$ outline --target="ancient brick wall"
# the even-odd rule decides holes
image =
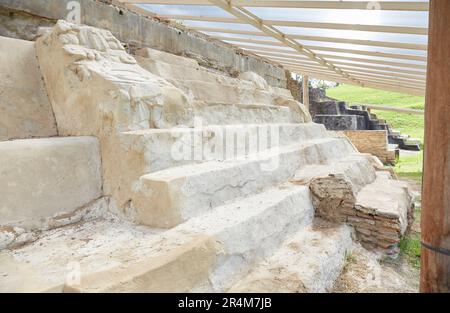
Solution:
[[[360,153],[369,153],[376,156],[384,163],[394,163],[396,158],[395,151],[389,149],[388,142],[387,134],[386,130],[360,130],[356,131],[342,131],[351,141]]]

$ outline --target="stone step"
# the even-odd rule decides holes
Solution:
[[[207,82],[216,82],[221,85],[225,84],[232,85],[239,85],[242,87],[255,88],[260,88],[262,85],[256,85],[248,75],[242,75],[238,78],[232,77],[222,72],[201,66],[200,66],[196,60],[185,57],[175,55],[161,51],[148,48],[144,48],[136,51],[135,56],[138,63],[149,71],[168,80],[195,80]],[[274,87],[269,87],[270,90],[277,95],[290,99],[293,99],[291,92],[287,89]]]
[[[0,249],[15,243],[14,233],[22,233],[42,230],[72,222],[71,218],[76,219],[80,210],[102,196],[102,185],[100,148],[98,140],[93,137],[71,137],[63,138],[53,137],[55,138],[32,139],[25,139],[0,142],[0,188],[2,195],[0,199]]]
[[[181,64],[177,62],[171,63],[166,62],[167,60],[156,59],[139,56],[136,56],[136,59],[141,66],[150,72],[170,81],[178,81],[193,80],[197,81],[228,85],[245,87],[249,89],[254,88],[254,86],[251,82],[237,79],[226,75],[215,72],[200,66],[194,59],[195,65],[190,62]],[[173,57],[191,60],[186,58],[174,56],[169,56],[171,60]]]
[[[207,161],[231,159],[257,151],[263,151],[273,146],[283,146],[305,142],[309,140],[329,137],[324,126],[312,123],[302,124],[273,124],[269,125],[259,124],[233,125],[214,125],[204,126],[198,123],[195,128],[151,129],[121,133],[121,146],[125,151],[132,152],[132,157],[145,163],[140,167],[145,168],[145,173],[156,172],[170,167]],[[220,144],[225,148],[220,151],[220,147],[214,148]],[[272,136],[275,140],[271,142]]]
[[[236,159],[223,162],[214,161],[172,168],[142,176],[135,186],[135,191],[140,192],[132,200],[134,211],[134,218],[138,223],[154,227],[169,228],[182,223],[192,217],[200,215],[207,211],[228,201],[254,193],[260,192],[273,186],[289,180],[297,169],[313,163],[326,162],[332,159],[342,157],[350,153],[346,142],[337,138],[311,140],[305,143],[278,148]]]
[[[249,80],[230,77],[207,69],[197,65],[179,65],[166,63],[166,57],[159,59],[152,59],[138,56],[137,59],[140,65],[152,73],[165,79],[181,89],[194,101],[194,115],[206,119],[208,124],[271,123],[294,122],[302,122],[289,108],[278,105],[283,101],[288,100],[294,101],[290,91],[286,89],[274,88],[267,86],[263,88]],[[252,79],[252,74],[244,75],[241,77]],[[161,54],[158,50],[155,54]]]
[[[232,282],[246,273],[254,265],[274,252],[288,236],[310,224],[313,218],[313,210],[307,187],[287,184],[233,203],[219,207],[205,215],[191,220],[171,230],[162,232],[158,230],[134,226],[125,222],[113,219],[104,219],[54,230],[47,232],[36,242],[16,250],[3,251],[0,255],[0,290],[30,292],[44,291],[121,292],[155,292],[224,291],[230,287]]]
[[[296,172],[295,175],[291,181],[298,184],[309,184],[313,179],[341,176],[351,184],[356,195],[363,187],[375,181],[376,177],[376,173],[369,156],[363,154],[355,153],[346,156],[341,159],[333,160],[327,164],[314,164],[303,167]]]
[[[292,95],[289,90],[285,89],[269,87],[265,81],[259,84],[249,79],[253,77],[242,75],[243,79],[231,77],[205,68],[190,62],[185,62],[186,58],[172,55],[159,51],[154,50],[150,52],[150,57],[146,56],[151,49],[142,49],[135,58],[142,67],[150,72],[163,78],[182,90],[193,99],[207,102],[232,104],[237,103],[248,104],[261,103],[271,105],[275,104],[276,98],[293,99]],[[174,58],[180,58],[178,62],[168,63]],[[158,57],[163,54],[165,57]]]
[[[377,172],[377,179],[372,183],[364,187],[357,195],[354,213],[348,216],[347,220],[351,225],[355,226],[356,232],[359,238],[363,243],[383,249],[395,249],[401,238],[411,224],[413,217],[413,199],[408,189],[407,183],[401,181],[393,180],[389,172]]]
[[[0,65],[0,141],[5,140],[57,136],[57,131],[51,105],[47,95],[40,71],[37,59],[34,42],[4,37],[0,37],[0,46],[2,47]]]
[[[237,104],[215,103],[207,103],[198,101],[194,103],[194,116],[201,119],[205,125],[216,125],[251,124],[264,124],[287,123],[293,123],[298,122],[293,115],[293,112],[287,107],[271,105],[257,104]]]
[[[195,80],[168,80],[174,85],[188,95],[188,97],[194,100],[216,103],[220,103],[233,104],[237,103],[242,104],[253,104],[257,103],[269,105],[275,105],[276,101],[277,95],[270,91],[252,88],[248,88],[244,85],[241,84],[237,85],[219,84],[214,82],[207,82]]]
[[[295,293],[309,292],[314,293],[330,291],[334,283],[339,276],[346,262],[346,258],[354,248],[352,240],[352,230],[346,225],[333,224],[322,220],[316,219],[312,225],[305,229],[299,231],[287,239],[279,250],[272,256],[258,265],[244,278],[232,286],[228,292],[276,293],[280,292]]]

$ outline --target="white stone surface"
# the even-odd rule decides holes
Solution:
[[[229,76],[224,73],[214,71],[204,67],[199,66],[197,63],[193,64],[190,62],[185,63],[185,60],[190,60],[195,62],[194,60],[176,56],[171,56],[171,58],[178,60],[173,62],[164,59],[157,59],[144,57],[137,55],[136,60],[139,64],[141,66],[150,72],[176,84],[177,82],[181,82],[187,80],[193,80],[201,82],[205,82],[214,83],[222,85],[239,86],[239,85],[250,89],[255,86],[249,81],[243,81]],[[158,50],[152,50],[156,53],[160,53]]]
[[[232,158],[228,153],[215,153],[214,148],[218,141],[222,142],[221,137],[227,139],[226,146],[234,136],[260,138],[266,135],[270,136],[272,132],[279,135],[278,142],[280,147],[288,145],[305,143],[310,140],[319,139],[326,139],[326,131],[323,125],[317,124],[290,124],[285,124],[257,125],[259,124],[211,126],[195,128],[173,128],[165,130],[157,129],[151,129],[122,133],[120,137],[121,147],[124,151],[129,151],[131,155],[137,154],[136,159],[146,164],[139,166],[145,169],[142,174],[154,172],[175,166],[196,163],[212,159],[208,157],[208,151],[212,151],[213,160],[223,160],[242,156],[255,151],[261,152],[270,147],[269,143],[259,145],[257,140],[247,141],[241,140],[242,149],[235,149],[233,144],[232,148],[234,153]],[[200,158],[196,159],[191,158],[185,159],[184,152],[190,157],[193,143],[198,143],[205,153],[200,152]],[[216,157],[220,154],[223,157]]]
[[[43,137],[55,136],[57,133],[55,121],[50,103],[48,99],[36,57],[34,42],[30,42],[11,38],[0,37],[0,140],[5,140],[22,138]]]
[[[228,201],[267,189],[275,185],[288,181],[296,169],[318,161],[326,162],[336,158],[343,157],[349,153],[348,148],[345,142],[332,138],[312,140],[302,144],[297,144],[266,151],[257,154],[222,162],[213,161],[192,165],[176,167],[142,176],[136,190],[140,194],[133,199],[133,205],[136,210],[135,218],[140,223],[156,227],[171,227],[209,210]]]
[[[219,207],[204,216],[193,219],[171,230],[163,232],[143,227],[136,226],[111,218],[78,224],[50,231],[35,242],[22,248],[0,253],[0,291],[80,291],[89,292],[112,291],[128,292],[159,291],[223,291],[228,288],[232,278],[238,277],[249,270],[252,265],[271,254],[281,243],[285,237],[311,223],[313,216],[313,210],[307,187],[287,185],[236,202]],[[80,283],[67,285],[67,278],[74,274],[80,276]]]
[[[263,90],[268,90],[271,88],[270,87],[267,83],[264,78],[253,72],[244,72],[239,75],[239,79],[249,81],[253,84],[255,88]]]
[[[96,138],[88,137],[71,137],[65,138],[28,139],[0,142],[0,225],[10,225],[22,227],[28,230],[39,229],[46,226],[48,218],[65,213],[69,214],[101,196],[102,192],[101,165],[99,144]]]
[[[200,66],[193,60],[188,59],[184,57],[176,56],[152,49],[145,48],[138,51],[136,58],[139,64],[144,68],[153,73],[166,79],[184,91],[191,99],[203,101],[209,103],[240,104],[251,104],[278,105],[277,99],[289,100],[294,101],[289,89],[271,88],[262,77],[252,72],[241,73],[237,78],[230,77],[224,74]]]
[[[38,39],[36,44],[39,63],[48,89],[48,93],[53,106],[60,133],[64,135],[103,135],[111,132],[151,128],[149,127],[164,128],[171,127],[181,123],[189,124],[191,108],[185,94],[163,79],[143,69],[131,55],[127,54],[119,41],[108,31],[86,26],[80,26],[59,20],[51,32]]]
[[[371,163],[369,156],[353,153],[355,154],[346,155],[344,158],[335,160],[327,164],[315,164],[306,166],[299,169],[296,173],[292,181],[307,184],[313,179],[324,177],[341,175],[345,180],[349,182],[352,187],[353,192],[355,196],[363,187],[375,181],[376,177],[376,173]]]
[[[149,48],[143,48],[137,50],[135,54],[138,56],[160,63],[169,64],[186,67],[190,67],[197,68],[199,65],[197,61],[193,59],[175,55],[173,54],[162,51]]]
[[[299,121],[293,115],[291,110],[287,107],[275,106],[276,105],[248,104],[243,105],[239,104],[209,103],[201,101],[196,101],[194,104],[194,116],[201,118],[205,125],[214,125],[263,124],[286,123],[295,123]]]
[[[292,235],[284,242],[280,249],[269,258],[257,266],[245,277],[234,285],[229,292],[252,292],[256,293],[269,292],[289,292],[293,293],[306,292],[327,292],[333,285],[345,264],[346,255],[353,250],[352,232],[349,226],[332,224],[317,219],[313,225]]]
[[[186,93],[190,99],[214,103],[241,104],[257,104],[274,105],[274,95],[272,92],[264,90],[256,89],[253,86],[249,88],[242,84],[237,85],[219,84],[215,82],[207,82],[189,79],[191,80],[181,80],[171,82]]]

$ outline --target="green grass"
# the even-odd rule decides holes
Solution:
[[[422,152],[415,155],[401,156],[399,160],[394,169],[397,174],[402,178],[414,180],[422,183],[422,178],[423,156],[423,152]]]
[[[328,89],[326,94],[330,97],[347,102],[350,104],[360,103],[358,104],[369,104],[390,106],[399,108],[424,109],[424,97],[412,96],[399,93],[378,90],[348,85],[341,85],[337,87]],[[424,120],[423,116],[392,112],[388,112],[373,110],[373,112],[380,118],[384,119],[395,129],[413,138],[420,139],[423,143],[424,133]]]
[[[413,234],[409,234],[402,239],[400,243],[400,250],[402,255],[406,257],[406,258],[414,267],[419,268],[420,268],[421,245],[420,240],[420,234],[416,233],[411,233]]]

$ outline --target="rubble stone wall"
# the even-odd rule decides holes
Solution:
[[[384,163],[391,163],[395,162],[395,151],[389,150],[387,138],[387,132],[384,130],[360,130],[356,131],[343,131],[342,133],[346,135],[351,141],[360,153],[369,153],[376,156]]]
[[[290,71],[286,71],[287,89],[290,90],[295,100],[301,102],[303,101],[303,97],[301,87],[298,83],[292,76]]]

